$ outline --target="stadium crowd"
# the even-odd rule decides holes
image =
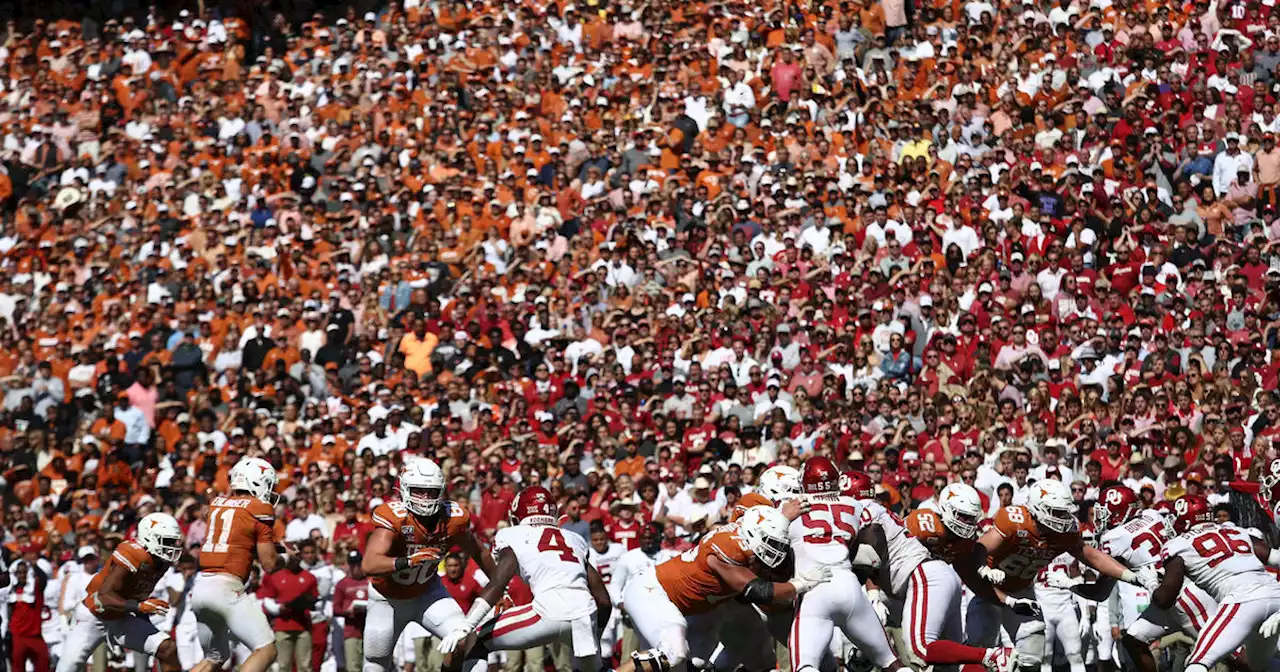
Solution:
[[[1267,1],[992,0],[755,2],[406,0],[337,16],[286,16],[265,3],[247,18],[202,5],[99,20],[10,21],[0,36],[0,453],[14,670],[38,639],[54,653],[88,577],[148,512],[173,513],[194,557],[208,539],[207,506],[241,456],[266,458],[281,478],[275,536],[300,547],[322,600],[274,622],[304,672],[359,660],[330,629],[381,502],[393,500],[404,455],[435,459],[482,541],[504,524],[518,488],[541,483],[557,498],[564,526],[607,547],[635,548],[643,522],[664,523],[666,547],[681,551],[729,513],[766,467],[824,454],[873,478],[879,499],[898,514],[929,507],[950,482],[975,486],[988,512],[1024,502],[1032,482],[1056,476],[1086,505],[1110,480],[1126,483],[1149,505],[1185,494],[1261,494],[1280,430],[1280,257],[1273,248],[1280,235],[1280,16]],[[477,592],[473,564],[441,563],[457,590]],[[196,566],[189,556],[166,584],[179,604]],[[41,567],[43,596],[16,588]]]

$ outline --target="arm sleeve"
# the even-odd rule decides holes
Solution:
[[[615,564],[611,578],[607,587],[611,601],[614,606],[622,605],[622,592],[628,579],[630,570],[629,563],[621,561]]]

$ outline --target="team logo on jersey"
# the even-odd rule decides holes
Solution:
[[[411,538],[415,532],[415,527],[411,525],[403,525],[401,528],[401,534],[407,538]]]
[[[1022,528],[1017,528],[1017,537],[1024,538],[1028,536],[1028,531]]]

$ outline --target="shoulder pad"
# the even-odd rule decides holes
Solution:
[[[275,521],[275,512],[274,507],[258,499],[253,499],[246,509],[252,514],[254,518],[264,523],[273,524]]]
[[[404,507],[397,502],[385,502],[374,509],[371,516],[374,525],[380,527],[399,533],[402,524],[405,518],[407,512]]]

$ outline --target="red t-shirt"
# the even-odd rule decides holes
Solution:
[[[369,594],[369,582],[367,578],[358,580],[347,575],[334,587],[333,604],[335,615],[340,615],[344,617],[344,623],[343,634],[344,638],[358,638],[363,636],[364,627],[367,610],[367,604],[362,608],[353,608],[356,602],[367,602]]]
[[[487,489],[482,492],[480,509],[477,517],[481,530],[488,532],[497,529],[499,523],[507,517],[510,512],[511,503],[515,497],[515,491],[504,487],[499,489],[496,494]]]
[[[457,603],[464,613],[469,611],[473,602],[480,594],[482,588],[474,577],[474,571],[464,571],[463,576],[456,582],[446,575],[441,577],[442,584]]]
[[[310,572],[303,570],[296,574],[286,569],[281,569],[267,576],[258,592],[259,597],[272,599],[280,605],[280,613],[271,619],[273,630],[279,632],[296,632],[309,631],[311,626],[310,608],[293,608],[289,604],[303,597],[318,598],[318,584],[316,578]]]

